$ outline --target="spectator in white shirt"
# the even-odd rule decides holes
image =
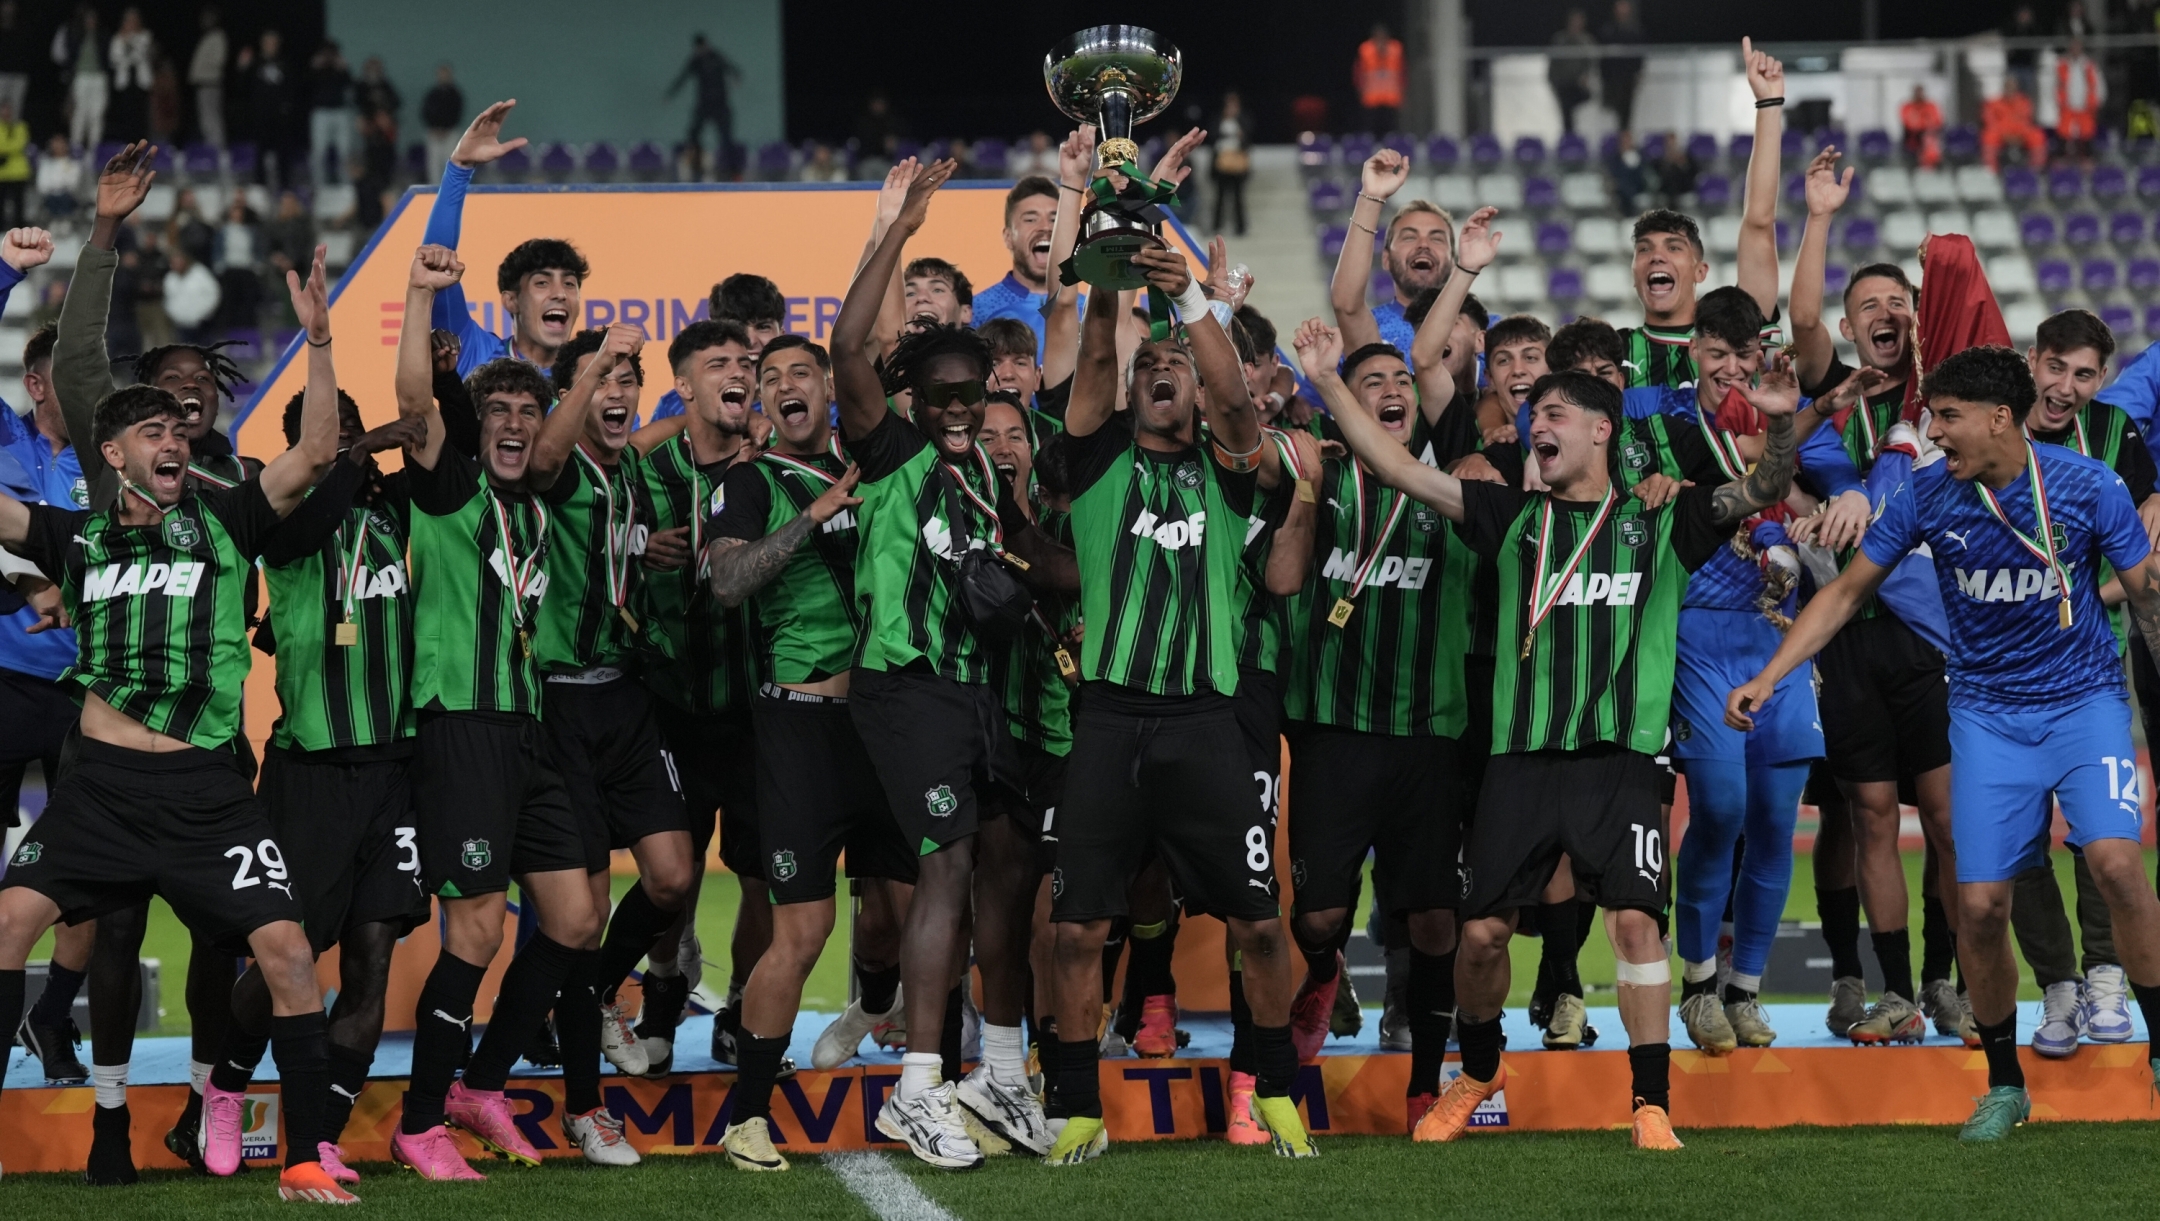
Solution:
[[[154,41],[137,8],[131,6],[124,10],[119,28],[110,41],[108,57],[111,77],[111,107],[107,135],[122,141],[142,139],[149,135],[150,93],[154,78]]]
[[[218,11],[213,7],[205,6],[200,15],[201,33],[189,63],[187,79],[195,97],[197,129],[203,141],[221,150],[227,145],[223,86],[230,53],[228,37],[220,24]]]
[[[180,342],[197,343],[206,341],[208,325],[215,317],[221,298],[221,290],[217,277],[205,266],[197,262],[182,249],[169,252],[169,269],[164,277],[163,292],[165,311]]]
[[[72,217],[79,207],[83,173],[82,161],[71,153],[66,135],[55,133],[50,139],[47,152],[38,162],[35,188],[48,218],[58,220]]]

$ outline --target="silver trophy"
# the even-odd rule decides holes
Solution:
[[[1075,121],[1095,125],[1098,131],[1098,174],[1081,219],[1080,232],[1069,270],[1060,276],[1064,283],[1080,281],[1106,289],[1144,288],[1147,280],[1130,267],[1130,256],[1149,245],[1160,246],[1161,211],[1155,200],[1168,194],[1130,185],[1124,193],[1111,198],[1106,171],[1135,162],[1140,150],[1131,135],[1135,126],[1161,114],[1175,97],[1182,78],[1182,52],[1151,30],[1129,25],[1104,25],[1081,30],[1046,54],[1044,72],[1047,90],[1060,111]]]

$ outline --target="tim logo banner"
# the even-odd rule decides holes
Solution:
[[[275,1160],[279,1157],[278,1142],[280,1107],[279,1095],[275,1093],[248,1093],[243,1104],[241,1154],[244,1160]]]

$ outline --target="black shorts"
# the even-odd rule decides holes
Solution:
[[[40,762],[48,795],[57,784],[61,745],[79,718],[79,708],[60,683],[0,668],[0,830],[18,825],[20,817],[20,788],[29,762]]]
[[[1158,850],[1170,870],[1173,888],[1190,910],[1248,920],[1274,919],[1280,913],[1273,854],[1273,815],[1259,810],[1250,774],[1251,754],[1230,700],[1213,696],[1136,711],[1132,705],[1092,688],[1074,715],[1074,748],[1068,757],[1065,802],[1058,815],[1058,858],[1052,876],[1053,920],[1084,921],[1127,915],[1127,885]]]
[[[427,920],[431,905],[422,884],[418,826],[412,807],[409,758],[382,758],[364,762],[340,762],[320,754],[270,747],[264,754],[258,793],[299,891],[310,943],[318,954],[335,944],[347,930],[371,923],[393,924],[400,938]]]
[[[1233,700],[1233,710],[1244,741],[1260,803],[1272,826],[1280,810],[1281,794],[1283,696],[1282,683],[1278,674],[1241,666],[1237,693]]]
[[[1822,679],[1819,703],[1828,768],[1839,781],[1850,783],[1895,781],[1928,772],[1951,763],[1945,663],[1942,654],[1896,617],[1887,614],[1846,623],[1817,656]]]
[[[505,891],[513,876],[573,870],[589,872],[586,847],[563,780],[544,756],[545,731],[536,719],[490,712],[421,712],[418,731],[419,753],[413,772],[414,806],[420,828],[422,879],[429,893],[449,898],[465,898]]]
[[[1375,854],[1375,889],[1387,915],[1458,907],[1461,897],[1459,874],[1463,836],[1463,802],[1456,740],[1443,737],[1385,735],[1317,725],[1293,725],[1290,730],[1291,754],[1289,848],[1295,912],[1347,908],[1356,902],[1368,850]]]
[[[1609,909],[1636,909],[1659,915],[1665,910],[1669,888],[1665,827],[1658,799],[1658,768],[1651,756],[1604,745],[1588,751],[1546,751],[1492,756],[1464,858],[1462,915],[1474,919],[1537,903],[1562,853],[1570,858],[1580,898]]]
[[[143,903],[153,894],[162,896],[194,935],[235,956],[249,953],[247,939],[255,930],[279,921],[300,921],[304,913],[293,875],[238,755],[195,749],[166,753],[139,752],[86,738],[48,802],[11,857],[0,887],[27,887],[52,899],[70,925]]]
[[[917,875],[916,858],[891,809],[846,700],[807,695],[766,684],[754,700],[756,779],[759,795],[756,841],[763,856],[763,874],[776,905],[832,898],[840,854],[845,849],[850,877],[882,877],[913,883]]]
[[[850,677],[849,709],[907,843],[926,855],[974,834],[980,825],[979,790],[998,783],[1017,794],[1025,788],[1000,692],[987,683],[960,683],[924,669],[877,671],[857,667]]]
[[[1012,793],[1003,786],[994,786],[986,799],[995,813],[1011,819],[1037,847],[1035,864],[1039,874],[1046,874],[1054,867],[1057,843],[1055,822],[1065,787],[1066,756],[1052,753],[1040,746],[1015,739],[1025,793]]]
[[[661,736],[653,698],[641,683],[625,675],[606,682],[588,684],[554,680],[544,682],[543,713],[550,762],[561,777],[584,842],[586,866],[590,873],[608,870],[612,849],[628,848],[651,835],[691,829],[675,765]]]
[[[1474,811],[1491,751],[1493,732],[1493,705],[1496,664],[1492,656],[1465,656],[1464,674],[1467,709],[1467,719],[1464,734],[1458,741],[1458,759],[1462,780],[1462,803],[1465,811]]]
[[[681,782],[695,853],[701,859],[709,848],[718,822],[721,861],[740,878],[763,879],[763,867],[757,839],[756,747],[752,719],[747,711],[720,716],[698,716],[658,703],[661,735]]]

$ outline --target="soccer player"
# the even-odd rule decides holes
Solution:
[[[537,1166],[538,1154],[519,1130],[502,1091],[508,1072],[549,1011],[603,923],[592,899],[587,850],[564,781],[545,756],[540,679],[533,637],[548,583],[544,563],[554,524],[546,500],[583,428],[577,411],[543,417],[552,387],[532,365],[502,357],[476,368],[468,382],[481,425],[477,460],[445,442],[444,415],[432,394],[427,320],[436,294],[456,283],[464,267],[446,247],[422,246],[412,262],[399,343],[396,386],[401,415],[427,423],[426,443],[405,450],[413,510],[410,549],[416,631],[412,700],[418,716],[418,757],[413,779],[423,881],[440,902],[445,931],[442,950],[418,998],[411,1080],[391,1157],[431,1180],[478,1180],[444,1128],[448,1118],[502,1157]],[[516,954],[503,979],[486,1034],[473,1050],[468,1033],[476,992],[501,943],[506,889],[513,876],[539,913],[539,929]],[[588,372],[603,377],[639,339],[634,332],[612,337]]]
[[[2133,1035],[2124,971],[2103,898],[2083,854],[2074,854],[2074,881],[2083,964],[2073,959],[2070,927],[2052,864],[2044,861],[2018,875],[2012,910],[2013,931],[2043,993],[2042,1019],[2032,1038],[2038,1053],[2057,1058],[2071,1055],[2081,1034],[2099,1043],[2125,1042]],[[2107,465],[2124,483],[2150,537],[2160,516],[2152,454],[2136,424],[2119,408],[2092,399],[2116,345],[2110,329],[2090,311],[2069,308],[2042,322],[2026,356],[2037,394],[2024,428],[2033,441],[2067,447]],[[2119,582],[2109,579],[2100,588],[2111,619],[2119,629]],[[2128,649],[2142,655],[2143,640],[2132,634]],[[2133,656],[2133,676],[2140,664]]]
[[[139,385],[108,393],[96,404],[94,440],[125,490],[118,508],[69,511],[0,497],[0,543],[59,579],[78,629],[79,656],[68,680],[83,691],[82,746],[30,838],[20,844],[0,885],[0,1029],[14,1029],[22,1012],[26,952],[47,927],[62,919],[78,922],[151,893],[162,894],[191,929],[225,953],[252,952],[274,999],[270,1033],[283,1084],[288,1158],[278,1186],[283,1199],[341,1204],[354,1200],[319,1163],[329,1073],[324,1017],[290,870],[252,790],[236,740],[247,657],[242,593],[266,539],[336,455],[336,393],[329,349],[327,281],[319,248],[307,286],[288,272],[296,312],[309,335],[310,389],[299,443],[258,475],[230,489],[192,490],[187,485],[188,446],[179,402],[165,389]]]
[[[1945,357],[1927,374],[1928,438],[1942,458],[1916,469],[1888,500],[1848,568],[1807,605],[1768,666],[1727,698],[1727,722],[1744,731],[1778,680],[1831,639],[1911,549],[1929,545],[1950,629],[1952,781],[1961,958],[1988,1067],[1988,1089],[1959,1135],[1969,1141],[2003,1140],[2032,1110],[2016,1047],[2016,969],[2007,933],[2014,878],[2046,853],[2048,823],[2058,807],[2108,904],[2131,988],[2150,1028],[2160,1013],[2160,904],[2143,875],[2140,798],[2122,668],[2098,589],[2104,564],[2116,570],[2140,633],[2160,649],[2160,600],[2147,533],[2119,476],[2103,463],[2063,447],[2034,443],[2023,430],[2037,395],[2027,362],[2011,349],[1982,345]]]
[[[753,625],[743,609],[720,606],[705,588],[703,554],[708,522],[728,469],[759,456],[749,430],[756,398],[755,349],[761,342],[738,321],[704,320],[683,328],[668,347],[676,397],[689,406],[679,430],[656,424],[633,435],[632,444],[644,453],[639,510],[647,536],[639,613],[644,682],[669,712],[660,718],[661,732],[680,779],[692,832],[692,884],[678,923],[654,945],[642,986],[644,1002],[635,1038],[646,1051],[649,1076],[663,1076],[672,1066],[674,1035],[693,986],[683,959],[697,951],[692,918],[717,820],[722,859],[740,886],[725,1007],[714,1016],[714,1059],[735,1065],[742,987],[771,938],[771,910],[757,848],[757,795],[751,701],[758,679],[752,652]]]
[[[766,343],[786,331],[787,301],[773,280],[750,273],[735,273],[716,283],[710,293],[708,321],[732,321],[742,327],[748,343],[747,354],[752,366]],[[662,397],[650,417],[655,422],[684,413],[685,401],[677,389],[671,387]]]
[[[1549,374],[1532,392],[1531,452],[1548,492],[1524,493],[1510,483],[1467,482],[1417,463],[1362,409],[1338,414],[1352,449],[1386,482],[1456,521],[1465,544],[1498,560],[1501,661],[1494,694],[1493,751],[1462,860],[1464,923],[1457,971],[1458,1031],[1464,1069],[1417,1125],[1416,1140],[1453,1140],[1464,1132],[1476,1107],[1503,1086],[1499,1014],[1510,976],[1507,946],[1519,907],[1537,901],[1563,852],[1574,867],[1579,890],[1607,911],[1607,930],[1619,959],[1620,1009],[1630,1040],[1635,1145],[1676,1150],[1669,1114],[1669,968],[1656,921],[1666,902],[1665,839],[1653,753],[1666,741],[1678,610],[1687,576],[1725,545],[1738,522],[1783,497],[1791,480],[1796,445],[1790,418],[1799,394],[1788,369],[1768,371],[1748,400],[1768,418],[1763,458],[1745,478],[1713,486],[1697,483],[1654,510],[1614,482],[1622,396],[1610,384],[1580,373]],[[1333,331],[1313,321],[1300,331],[1300,347],[1333,347]]]
[[[1051,237],[1060,193],[1056,182],[1044,176],[1033,175],[1020,179],[1007,193],[1004,208],[1003,241],[1011,259],[1011,268],[1003,278],[976,295],[974,320],[978,326],[996,319],[1013,319],[1032,326],[1038,325],[1050,280]]]
[[[1133,429],[1111,419],[1119,372],[1115,344],[1117,309],[1102,293],[1090,299],[1064,441],[1072,498],[1071,526],[1081,567],[1083,698],[1075,724],[1052,888],[1059,1043],[1054,1103],[1064,1122],[1048,1162],[1071,1166],[1106,1149],[1093,1030],[1102,947],[1113,920],[1127,910],[1126,883],[1150,852],[1160,852],[1187,907],[1222,917],[1241,960],[1241,983],[1253,1017],[1256,1111],[1282,1156],[1318,1154],[1287,1092],[1297,1057],[1291,1042],[1289,961],[1280,919],[1269,819],[1253,812],[1246,751],[1234,701],[1241,687],[1238,626],[1251,581],[1244,548],[1262,497],[1288,481],[1280,455],[1259,428],[1230,337],[1210,321],[1208,302],[1178,254],[1148,248],[1132,257],[1154,288],[1175,299],[1184,334],[1141,343],[1125,379]],[[1203,378],[1206,433],[1199,433]]]
[[[1861,1043],[1919,1041],[1932,1014],[1940,1032],[1972,1039],[1970,1011],[1949,979],[1950,913],[1927,910],[1946,935],[1924,938],[1941,946],[1924,957],[1921,989],[1913,988],[1907,883],[1897,846],[1901,789],[1909,784],[1937,862],[1951,843],[1949,713],[1940,650],[1916,629],[1926,626],[1912,608],[1880,597],[1865,604],[1819,657],[1826,771],[1835,779],[1849,811],[1850,836],[1831,833],[1818,838],[1817,900],[1834,965],[1828,1028]],[[1859,267],[1845,289],[1840,333],[1855,345],[1858,370],[1838,359],[1821,314],[1829,220],[1848,198],[1853,171],[1837,172],[1835,148],[1823,150],[1807,167],[1804,186],[1808,213],[1790,292],[1794,361],[1804,391],[1823,410],[1837,405],[1834,388],[1856,376],[1860,402],[1840,416],[1806,411],[1799,426],[1832,433],[1857,471],[1869,474],[1902,410],[1913,374],[1912,345],[1917,293],[1900,266],[1886,262]],[[1885,986],[1875,1005],[1868,1006],[1858,950],[1858,913],[1862,906]],[[1849,842],[1857,849],[1855,864],[1821,859]],[[1826,886],[1850,874],[1854,887]]]
[[[850,288],[833,331],[833,374],[847,446],[859,467],[861,555],[855,592],[861,621],[847,705],[902,830],[919,855],[919,879],[908,909],[900,958],[907,1009],[908,1044],[899,1088],[878,1114],[878,1129],[933,1165],[957,1169],[978,1165],[982,1156],[957,1114],[953,1082],[940,1082],[943,1003],[966,969],[962,931],[982,835],[1019,835],[1009,819],[982,819],[982,794],[995,784],[1016,791],[1024,784],[1003,720],[1002,693],[991,684],[995,653],[985,633],[1004,627],[1013,601],[984,612],[962,595],[963,572],[975,561],[976,590],[1000,583],[1015,601],[1024,597],[1010,570],[1049,587],[1071,583],[1074,566],[1019,512],[1013,495],[976,444],[991,358],[979,335],[941,321],[910,329],[892,348],[887,373],[912,395],[912,420],[890,409],[868,350],[880,296],[954,162],[922,168],[908,184],[900,209]],[[1008,971],[1006,962],[985,960],[985,974]]]
[[[770,1099],[800,1004],[802,987],[834,929],[837,856],[846,849],[850,876],[913,883],[917,868],[847,708],[857,635],[857,470],[841,456],[830,426],[828,356],[822,348],[794,335],[769,342],[760,360],[761,392],[778,428],[774,450],[729,469],[715,499],[724,506],[711,523],[707,559],[712,597],[723,607],[750,606],[756,627],[755,664],[763,680],[752,706],[758,790],[756,848],[774,902],[772,942],[748,976],[742,997],[737,1051],[740,1076],[722,1146],[738,1170],[779,1171],[790,1166],[771,1144]]]
[[[473,316],[460,283],[449,284],[433,301],[432,326],[454,333],[460,345],[457,372],[462,377],[496,358],[509,357],[529,362],[545,371],[554,365],[559,350],[577,331],[582,309],[581,286],[591,271],[584,257],[569,242],[552,238],[532,238],[513,248],[498,267],[500,308],[511,333],[506,340]],[[455,250],[459,243],[464,199],[475,170],[528,143],[523,136],[503,142],[499,134],[516,101],[512,99],[490,105],[473,120],[451,153],[422,241]]]
[[[1368,302],[1373,263],[1370,243],[1375,239],[1386,204],[1408,180],[1409,161],[1400,151],[1384,147],[1374,152],[1361,169],[1360,189],[1348,222],[1349,232],[1330,283],[1330,302],[1346,343],[1358,348],[1374,342],[1386,342],[1405,354],[1412,351],[1416,329],[1404,313],[1422,292],[1444,286],[1454,269],[1454,220],[1442,207],[1421,199],[1409,200],[1386,222],[1383,256],[1394,290],[1394,299],[1372,308]]]

